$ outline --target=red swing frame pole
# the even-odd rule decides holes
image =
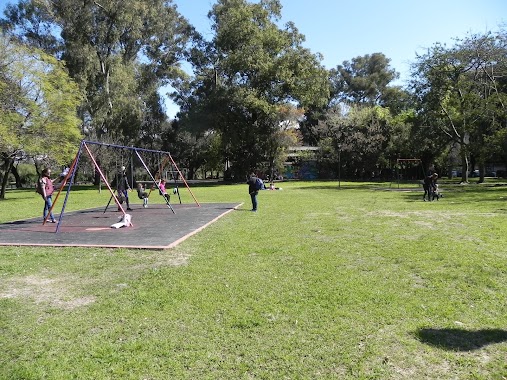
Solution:
[[[117,205],[121,210],[121,212],[122,212],[124,216],[126,213],[115,194],[108,182],[103,173],[92,154],[87,145],[85,141],[83,144],[95,167],[99,173],[102,179],[108,188]]]

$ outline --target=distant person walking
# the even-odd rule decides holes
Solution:
[[[54,187],[53,182],[55,181],[50,179],[51,169],[45,168],[42,172],[41,178],[39,179],[40,183],[38,184],[39,192],[44,200],[43,220],[45,221],[49,211],[50,223],[57,223],[51,210],[52,206],[52,195],[54,191]]]
[[[423,201],[426,201],[426,196],[428,201],[433,201],[433,194],[436,190],[436,182],[438,177],[438,173],[432,173],[432,174],[425,177],[423,184],[424,193],[423,197]]]
[[[431,197],[431,201],[435,200],[436,197],[438,201],[439,197],[440,198],[438,186],[437,182],[438,178],[438,175],[435,171],[432,175],[432,179],[430,187]]]

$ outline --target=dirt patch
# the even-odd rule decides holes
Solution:
[[[44,303],[56,307],[64,309],[72,309],[88,305],[96,301],[93,296],[79,297],[73,297],[67,289],[66,281],[30,275],[31,276],[13,278],[5,282],[0,292],[0,298],[20,298],[33,300],[36,304]]]
[[[0,283],[0,299],[9,298],[23,300],[52,307],[69,310],[89,305],[97,301],[95,296],[82,295],[89,289],[102,284],[102,287],[110,288],[116,282],[115,290],[119,291],[128,286],[127,284],[134,281],[147,270],[183,266],[188,264],[191,253],[185,252],[180,252],[172,254],[164,253],[149,254],[140,249],[126,253],[134,262],[129,265],[110,266],[108,270],[100,271],[91,277],[83,275],[61,274],[50,273],[44,269],[41,273],[32,274],[27,276],[4,277]],[[104,252],[113,255],[116,253],[112,250]],[[93,257],[89,257],[90,261],[94,261]]]
[[[438,227],[434,222],[420,221],[416,221],[413,223],[421,227],[429,229],[437,229]]]

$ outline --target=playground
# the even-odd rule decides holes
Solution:
[[[95,142],[83,140],[71,165],[60,174],[60,179],[47,178],[57,190],[51,192],[45,207],[45,217],[41,224],[40,218],[23,219],[0,224],[0,245],[29,246],[57,246],[111,248],[164,249],[171,248],[237,207],[240,203],[209,203],[202,205],[197,200],[180,169],[169,152]],[[101,183],[108,190],[109,200],[105,206],[69,212],[66,209],[80,164],[100,177]],[[191,203],[183,203],[181,190],[190,195]],[[163,199],[163,203],[148,203],[151,195]],[[138,197],[143,203],[141,207],[135,207],[132,202]],[[166,185],[171,187],[172,199],[177,204],[172,204]],[[42,195],[41,182],[39,178],[37,190]],[[59,199],[63,201],[61,206],[56,207]],[[169,176],[171,181],[167,182]]]
[[[116,207],[109,207],[106,212],[99,208],[65,213],[61,226],[56,233],[56,224],[48,223],[42,224],[40,217],[25,220],[21,220],[0,224],[0,245],[31,246],[61,246],[153,249],[166,249],[171,248],[236,208],[240,204],[228,203],[205,203],[198,207],[194,204],[180,204],[172,205],[174,213],[170,211],[165,204],[154,204],[146,208],[137,205],[129,212],[132,217],[132,225],[124,228],[111,228],[112,224],[117,223],[122,214]]]

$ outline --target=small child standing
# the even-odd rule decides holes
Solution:
[[[438,200],[443,197],[443,196],[442,192],[441,192],[438,184],[433,185],[435,186],[434,189],[432,199],[433,200],[437,199]]]

